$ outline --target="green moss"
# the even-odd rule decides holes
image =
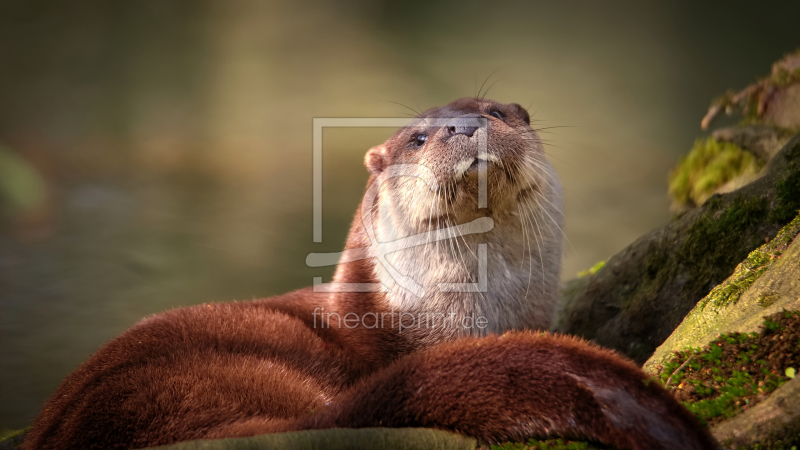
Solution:
[[[722,418],[729,418],[739,413],[753,402],[772,392],[792,377],[786,369],[777,370],[775,364],[782,364],[795,357],[797,350],[776,347],[773,343],[778,336],[791,335],[797,332],[800,316],[799,311],[784,311],[763,319],[761,332],[722,334],[705,348],[689,348],[676,352],[659,373],[657,379],[673,392],[686,408],[698,417],[702,424],[717,423]],[[773,356],[779,356],[782,361],[773,360]],[[790,341],[785,344],[792,348]]]
[[[727,418],[732,417],[740,412],[740,403],[749,404],[749,400],[745,399],[744,402],[739,402],[742,398],[759,394],[759,390],[766,392],[772,392],[784,383],[785,379],[778,379],[770,378],[760,386],[748,372],[734,371],[730,378],[719,380],[723,385],[719,390],[718,395],[712,398],[703,400],[693,403],[684,403],[688,410],[697,416],[703,424],[713,418],[723,416]],[[699,390],[702,385],[698,381],[695,389]],[[708,396],[712,393],[710,388],[706,388]]]
[[[767,308],[776,302],[780,296],[776,293],[772,293],[762,292],[757,299],[758,304],[763,308]]]
[[[711,208],[695,221],[686,232],[686,237],[678,252],[680,263],[689,266],[696,279],[700,280],[705,279],[701,275],[709,270],[713,271],[722,268],[735,267],[737,263],[741,261],[744,255],[731,249],[755,248],[758,244],[757,238],[753,237],[749,230],[761,222],[769,207],[767,200],[759,197],[746,197],[741,195],[734,198],[727,208],[719,212]],[[746,245],[742,245],[742,240],[749,238],[753,241]]]
[[[734,144],[726,142],[720,142],[713,138],[695,140],[694,146],[690,152],[673,171],[670,177],[669,193],[674,203],[678,205],[699,205],[703,203],[722,185],[739,176],[758,173],[764,163]]]
[[[13,446],[20,444],[20,440],[23,434],[28,431],[28,427],[23,429],[15,430],[4,430],[0,431],[0,444],[7,445],[11,448],[17,448]]]
[[[595,446],[589,443],[580,441],[572,441],[559,439],[543,440],[538,440],[532,439],[525,444],[519,443],[506,443],[499,445],[492,445],[491,450],[599,450],[609,448],[604,446]]]
[[[766,441],[757,443],[752,446],[742,447],[737,448],[737,450],[798,450],[798,446],[800,446],[800,432],[795,432],[779,440],[771,441]]]
[[[770,242],[752,251],[734,270],[733,274],[722,283],[713,288],[705,298],[700,302],[701,308],[705,308],[709,304],[716,308],[724,307],[735,303],[769,267],[772,261],[780,256],[784,250],[800,231],[800,215],[797,215],[792,221],[780,230]],[[777,298],[775,294],[763,293],[757,300],[762,307],[770,306]]]
[[[584,277],[590,275],[592,275],[596,273],[605,266],[606,262],[605,260],[598,262],[590,268],[587,270],[581,271],[577,273],[577,277]]]
[[[783,227],[776,236],[767,246],[765,251],[780,252],[790,244],[800,232],[800,212],[798,212],[794,219]]]
[[[770,255],[757,249],[750,253],[747,258],[738,266],[733,275],[727,280],[713,289],[703,300],[700,308],[704,308],[710,303],[713,307],[718,308],[724,307],[730,304],[735,304],[743,293],[768,269],[771,261]]]
[[[776,185],[776,205],[770,213],[770,220],[775,223],[786,223],[796,216],[800,210],[800,142],[787,152],[786,157],[789,161],[784,175]]]

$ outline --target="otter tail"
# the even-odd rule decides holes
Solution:
[[[288,429],[356,428],[371,427],[428,427],[449,430],[471,436],[485,442],[525,441],[530,438],[560,437],[594,441],[624,449],[645,450],[668,449],[718,449],[718,445],[696,419],[635,365],[612,352],[572,337],[525,333],[510,333],[505,335],[478,339],[464,339],[401,359],[386,369],[363,381],[318,414],[286,425]]]

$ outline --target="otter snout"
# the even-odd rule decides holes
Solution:
[[[452,119],[445,128],[445,134],[448,138],[457,135],[462,134],[468,137],[472,137],[477,129],[486,126],[486,119],[480,115],[476,114],[470,114]]]

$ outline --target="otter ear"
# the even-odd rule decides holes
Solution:
[[[383,144],[371,148],[365,156],[365,165],[369,172],[375,175],[379,174],[384,170],[386,163],[386,146]]]
[[[514,103],[514,104],[510,105],[515,108],[516,115],[521,118],[524,122],[530,125],[530,117],[528,112],[525,108],[518,104]]]

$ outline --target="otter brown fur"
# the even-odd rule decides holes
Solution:
[[[470,316],[485,318],[485,327],[429,327],[424,330],[410,330],[418,344],[431,345],[467,335],[477,336],[517,329],[549,329],[555,313],[562,249],[563,212],[561,187],[554,171],[546,159],[542,144],[530,125],[529,115],[522,106],[468,98],[426,112],[383,144],[372,149],[366,155],[365,162],[372,175],[368,185],[377,192],[372,204],[368,189],[348,238],[347,247],[370,247],[363,224],[374,230],[374,241],[387,242],[441,230],[449,239],[439,241],[426,236],[424,245],[416,245],[387,255],[386,260],[398,273],[419,281],[419,293],[397,281],[401,277],[386,270],[387,263],[375,265],[374,276],[392,292],[384,297],[394,310],[417,315],[427,312],[453,313],[459,318]],[[474,291],[441,289],[441,284],[454,285],[479,282],[479,252],[481,244],[486,244],[485,287]],[[492,222],[490,231],[468,234],[453,229],[454,225],[475,223],[483,220]],[[340,264],[335,281],[352,279],[349,264]],[[485,178],[484,205],[480,193],[481,169]],[[417,145],[419,136],[427,136],[424,145]],[[373,244],[370,256],[375,256]]]
[[[578,339],[529,331],[549,327],[555,304],[560,259],[561,193],[523,108],[480,99],[463,99],[429,112],[366,155],[375,196],[366,196],[353,224],[334,282],[328,290],[309,288],[262,300],[202,305],[174,310],[146,318],[103,347],[64,381],[35,420],[23,447],[27,449],[126,449],[168,444],[187,440],[242,436],[281,431],[337,427],[420,426],[456,431],[489,442],[556,436],[589,439],[628,449],[715,449],[714,442],[689,413],[629,361]],[[377,244],[396,241],[419,235],[422,244],[393,251],[387,259],[397,272],[378,263],[384,249]],[[457,224],[491,218],[493,227],[482,233],[437,235],[442,227],[455,234]],[[443,316],[403,329],[402,313],[419,318],[426,307]],[[489,243],[485,280],[480,275],[479,237]],[[489,186],[485,207],[480,207],[480,174],[483,169]],[[418,211],[398,202],[398,193],[415,194]],[[435,289],[443,283],[474,283],[474,290]],[[355,292],[352,283],[385,286],[390,289]],[[393,166],[407,169],[403,176],[380,179]],[[484,327],[464,323],[470,315],[485,318]],[[419,281],[416,286],[398,280],[398,273]],[[474,129],[471,119],[484,119],[488,125]],[[432,125],[431,118],[445,118],[444,125]],[[358,315],[358,323],[348,322],[348,314]],[[459,253],[456,245],[472,248]],[[418,170],[409,164],[428,165]]]

